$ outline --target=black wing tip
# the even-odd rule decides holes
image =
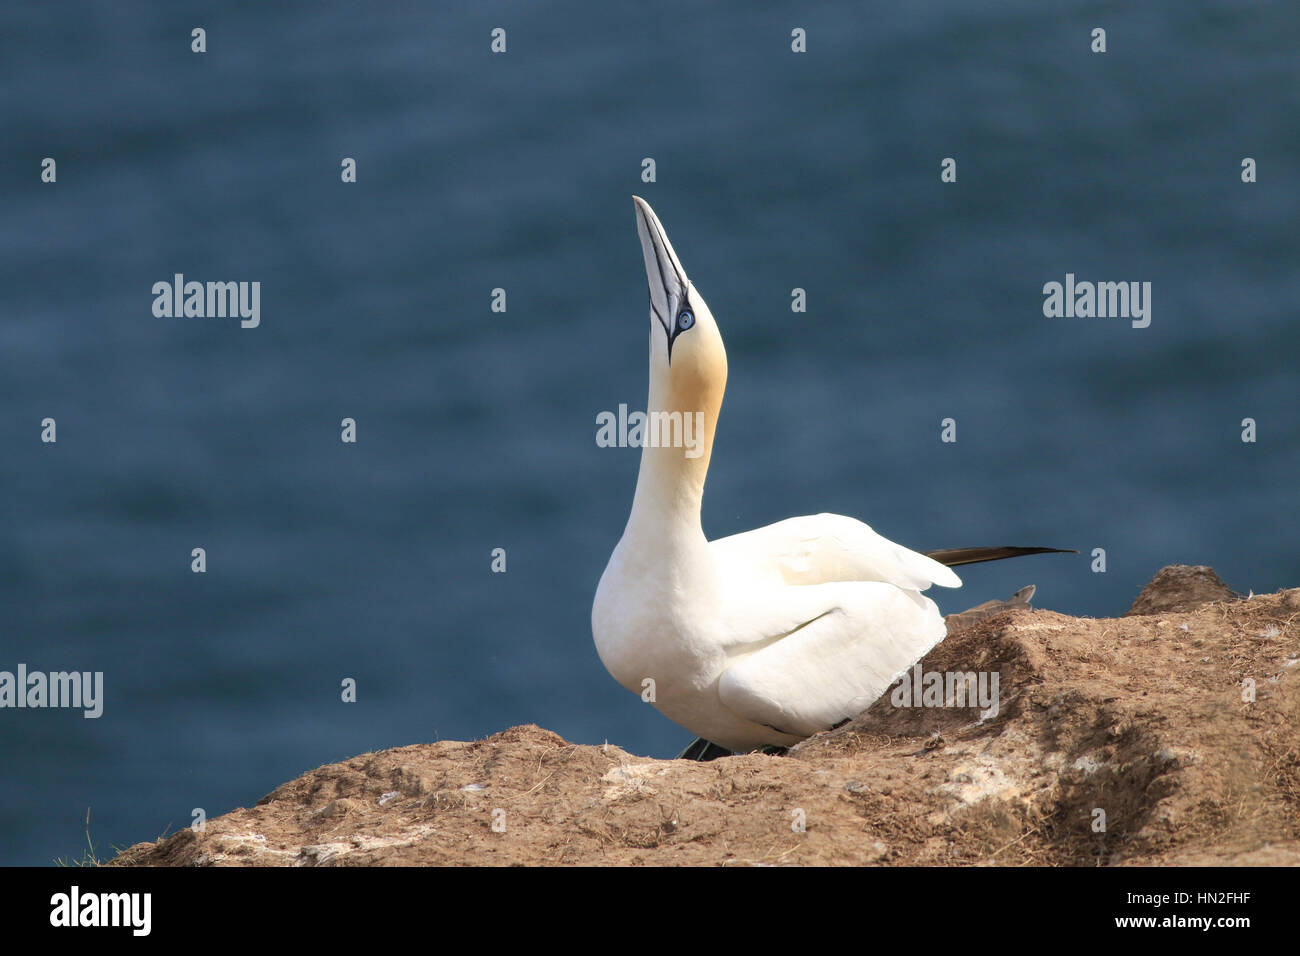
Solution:
[[[943,549],[925,552],[927,556],[947,566],[956,566],[1037,554],[1052,553],[1080,553],[1075,549],[1062,549],[1041,547],[1001,546],[1003,547],[988,547]]]

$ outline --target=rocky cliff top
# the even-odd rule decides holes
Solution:
[[[998,712],[947,696],[955,687],[932,688],[928,706],[900,706],[887,695],[852,722],[776,756],[753,754],[700,763],[639,757],[614,746],[577,746],[537,726],[514,727],[480,741],[430,743],[367,754],[314,770],[275,789],[254,806],[211,819],[202,834],[188,830],[125,850],[112,865],[206,865],[689,864],[1047,864],[1300,864],[1300,588],[1244,599],[1230,592],[1208,567],[1162,569],[1124,618],[1094,620],[1027,608],[1004,611],[955,631],[922,661],[913,684],[924,705],[927,673],[998,675]]]

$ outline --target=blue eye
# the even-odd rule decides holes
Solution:
[[[695,320],[693,314],[688,310],[684,310],[678,315],[677,322],[678,328],[683,331],[690,329],[693,325]]]

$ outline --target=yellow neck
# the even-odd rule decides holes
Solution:
[[[644,533],[654,539],[704,541],[700,518],[702,497],[727,376],[726,357],[715,329],[714,336],[690,353],[675,355],[670,367],[662,351],[656,353],[652,346],[646,433],[628,532]],[[656,448],[652,442],[652,434],[657,431],[661,441]]]

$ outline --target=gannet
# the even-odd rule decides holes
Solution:
[[[592,632],[600,659],[617,682],[653,703],[660,712],[703,740],[735,752],[790,745],[835,726],[863,711],[946,635],[945,620],[925,591],[933,585],[956,589],[963,583],[949,565],[1052,550],[1041,548],[969,548],[935,552],[940,561],[887,540],[861,521],[834,513],[794,517],[757,529],[708,542],[701,526],[701,501],[728,370],[722,337],[710,309],[686,273],[656,214],[642,198],[633,197],[649,289],[649,419],[694,416],[700,426],[692,456],[670,443],[644,441],[630,517],[599,582],[592,609]]]

